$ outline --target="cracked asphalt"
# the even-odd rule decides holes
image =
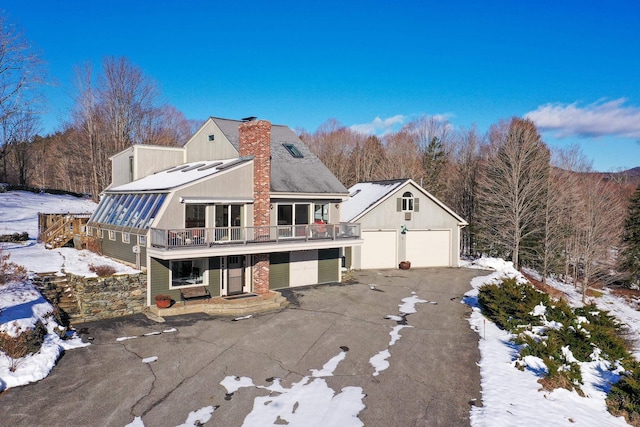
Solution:
[[[287,387],[309,374],[309,369],[319,369],[346,346],[350,351],[326,383],[337,393],[345,386],[360,386],[366,395],[359,417],[365,426],[468,426],[471,405],[481,401],[479,367],[478,334],[472,331],[466,318],[471,309],[460,302],[463,294],[470,289],[470,279],[486,273],[479,270],[446,268],[406,270],[376,270],[355,272],[355,283],[298,288],[284,292],[291,302],[289,308],[239,321],[205,315],[188,315],[170,318],[160,324],[141,315],[77,325],[84,329],[83,339],[91,338],[92,346],[66,352],[48,377],[37,383],[8,390],[0,395],[1,426],[124,426],[140,416],[147,427],[181,425],[190,412],[210,405],[219,406],[206,426],[240,426],[253,407],[254,398],[268,392],[255,388],[243,388],[229,398],[220,382],[228,375],[251,377],[256,385],[266,385],[271,378],[281,378]],[[390,332],[395,323],[384,316],[398,314],[398,304],[412,293],[435,304],[418,304],[416,313],[406,316],[409,327],[400,331],[402,338],[389,348]],[[388,347],[390,367],[374,377],[369,358]],[[141,360],[157,356],[157,361],[145,363]]]

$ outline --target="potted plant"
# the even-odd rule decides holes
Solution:
[[[171,304],[171,296],[167,295],[160,294],[155,296],[155,301],[158,308],[168,308]]]

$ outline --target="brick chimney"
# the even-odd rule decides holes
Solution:
[[[256,237],[262,234],[269,235],[270,217],[270,174],[271,168],[270,139],[271,122],[263,120],[253,120],[239,124],[239,156],[254,156],[253,190],[254,194],[253,217],[253,227],[261,227],[255,229]],[[269,254],[255,254],[253,258],[253,291],[258,294],[265,294],[269,292]]]

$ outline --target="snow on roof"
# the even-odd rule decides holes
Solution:
[[[208,161],[198,161],[176,166],[164,171],[159,172],[125,184],[109,189],[108,193],[118,192],[166,191],[184,185],[215,174],[230,167],[249,161],[253,157],[242,157],[232,159]]]
[[[387,181],[367,182],[356,184],[349,189],[350,195],[350,199],[342,204],[342,221],[349,222],[390,193],[403,184],[407,180],[391,180]]]

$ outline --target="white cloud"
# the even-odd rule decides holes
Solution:
[[[385,119],[381,119],[378,115],[372,122],[368,123],[361,124],[357,124],[350,126],[350,129],[357,132],[365,134],[373,134],[382,135],[393,131],[396,126],[401,124],[405,121],[406,117],[402,115],[396,115]]]
[[[601,100],[581,107],[577,102],[570,104],[551,103],[541,106],[525,115],[525,117],[531,120],[543,131],[548,130],[555,131],[555,136],[559,138],[574,136],[594,137],[605,136],[613,136],[635,138],[640,138],[640,107],[625,106],[626,98],[622,98],[608,101]]]

